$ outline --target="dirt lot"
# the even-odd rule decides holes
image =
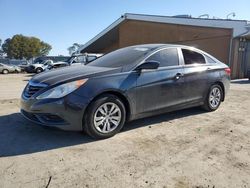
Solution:
[[[26,122],[19,114],[19,104],[18,100],[21,91],[29,76],[25,75],[0,75],[0,187],[111,187],[174,187],[178,188],[193,187],[224,187],[229,188],[250,187],[250,82],[246,80],[235,81],[231,86],[230,92],[226,99],[217,112],[206,113],[197,108],[170,113],[129,123],[122,132],[110,139],[98,141],[91,139],[82,133],[76,132],[67,132],[39,127]]]

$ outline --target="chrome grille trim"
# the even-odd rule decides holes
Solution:
[[[25,89],[23,93],[23,94],[25,98],[29,98],[31,97],[39,91],[44,88],[48,86],[47,84],[42,83],[38,83],[31,81],[29,81],[29,82],[25,88]]]

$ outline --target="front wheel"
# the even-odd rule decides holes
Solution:
[[[91,103],[84,117],[83,128],[87,134],[94,138],[103,139],[111,137],[118,133],[122,128],[125,122],[126,118],[126,112],[125,107],[123,103],[117,96],[109,94],[104,94],[106,95],[101,96]]]
[[[4,74],[8,74],[10,72],[6,69],[5,69],[1,72]]]
[[[216,85],[212,85],[210,88],[205,101],[203,106],[202,107],[207,111],[213,111],[217,110],[221,103],[223,95],[223,91],[220,85],[214,84]]]
[[[36,71],[36,73],[40,73],[44,71],[43,70],[42,68],[37,68]]]

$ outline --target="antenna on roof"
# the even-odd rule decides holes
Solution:
[[[236,16],[235,12],[231,12],[233,13],[229,13],[227,16],[227,19],[231,19],[229,18],[230,16],[235,17]]]
[[[209,14],[204,14],[197,17],[200,18],[204,17],[209,18]]]

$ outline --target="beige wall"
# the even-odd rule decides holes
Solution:
[[[217,58],[222,61],[228,64],[229,56],[230,44],[230,40],[232,36],[232,32],[230,29],[226,29],[202,27],[187,26],[183,25],[169,24],[156,23],[154,22],[136,21],[128,20],[120,25],[119,31],[119,48],[124,47],[132,45],[140,44],[153,43],[173,43],[191,45],[201,49],[209,53]]]
[[[106,48],[105,48],[100,51],[97,52],[100,53],[107,53],[115,50],[120,48],[119,43],[119,41],[114,42],[112,45],[106,46]]]

